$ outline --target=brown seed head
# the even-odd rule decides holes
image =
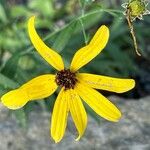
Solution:
[[[74,89],[74,87],[77,81],[76,76],[76,74],[71,72],[69,69],[65,69],[63,70],[62,70],[58,72],[57,71],[55,82],[56,80],[57,85],[58,85],[65,88],[65,90],[73,88],[71,89]]]

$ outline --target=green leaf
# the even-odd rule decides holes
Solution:
[[[4,23],[8,22],[7,21],[7,18],[5,10],[1,3],[0,4],[0,20]]]
[[[17,17],[26,16],[30,14],[29,10],[23,5],[17,5],[12,7],[11,8],[11,13],[12,17],[16,17],[17,19]]]
[[[7,92],[4,87],[0,85],[0,96],[1,96]],[[1,101],[1,100],[0,99],[0,101]]]
[[[83,25],[85,30],[91,27],[98,22],[99,22],[100,18],[102,18],[103,14],[103,12],[99,12],[99,10],[96,10],[92,11],[88,13],[83,16],[77,18],[73,20],[70,24],[66,25],[66,26],[62,31],[61,30],[59,35],[58,38],[56,33],[53,37],[55,39],[55,43],[54,43],[53,47],[60,52],[60,51],[64,50],[63,49],[66,45],[69,40],[74,33],[76,34],[81,32],[83,28],[81,24],[81,19],[83,23]],[[56,35],[56,39],[55,37]]]
[[[3,86],[5,88],[9,88],[13,89],[19,86],[18,83],[17,83],[11,79],[1,73],[0,74],[0,86]]]
[[[82,28],[80,20],[82,20],[84,27],[85,30],[100,22],[100,20],[103,16],[104,13],[99,9],[97,10],[98,9],[94,10],[93,10],[87,13],[83,16],[79,17],[75,20],[77,20],[76,30],[75,28],[75,33],[80,33],[78,32],[82,31]]]
[[[79,0],[80,2],[81,7],[84,8],[86,4],[87,5],[90,4],[94,1],[92,0]]]
[[[62,30],[59,34],[60,35],[56,35],[56,38],[54,43],[52,47],[53,48],[57,50],[58,52],[62,51],[68,42],[74,32],[76,26],[76,22],[72,22],[68,27]]]
[[[53,1],[51,0],[43,0],[45,1],[37,0],[31,0],[33,1],[29,1],[29,3],[28,3],[30,8],[35,10],[39,12],[41,13],[39,14],[41,14],[48,17],[53,17],[55,10],[54,12]]]
[[[6,75],[7,76],[15,77],[13,76],[15,75],[18,65],[18,63],[20,56],[18,52],[14,53],[12,57],[7,61],[3,69],[2,68],[2,73]]]

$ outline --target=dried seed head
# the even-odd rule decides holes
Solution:
[[[133,21],[137,18],[141,20],[143,20],[143,15],[145,15],[150,14],[150,11],[146,9],[146,8],[148,4],[149,3],[145,0],[129,0],[128,3],[126,3],[122,4],[122,7],[125,8],[125,12],[122,13],[126,16],[126,17],[128,24],[128,25],[130,29],[130,33],[131,33],[134,44],[135,50],[137,54],[137,55],[141,56],[141,52],[140,54],[138,46],[137,41],[134,30]]]
[[[145,12],[146,8],[145,6],[145,2],[141,0],[131,0],[133,1],[129,2],[128,8],[130,9],[130,13],[132,17],[136,17],[141,15]]]
[[[146,8],[148,4],[149,3],[145,1],[147,0],[129,0],[129,2],[127,3],[122,4],[122,8],[123,7],[127,10],[123,13],[126,15],[128,15],[127,12],[129,9],[131,20],[132,21],[133,21],[137,18],[141,20],[143,19],[143,15],[145,15],[150,14],[150,11]]]
[[[55,82],[56,80],[57,85],[58,85],[65,88],[65,90],[70,89],[72,88],[73,90],[77,81],[76,76],[76,74],[71,72],[69,69],[65,69],[63,70],[62,70],[58,72],[57,71]]]

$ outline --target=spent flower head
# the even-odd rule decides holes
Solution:
[[[105,90],[118,93],[122,93],[132,89],[135,85],[135,81],[131,79],[121,79],[99,75],[92,74],[86,73],[79,73],[78,70],[89,62],[95,57],[99,54],[106,45],[109,37],[109,30],[104,24],[100,27],[92,39],[89,44],[82,48],[77,51],[74,56],[69,69],[65,68],[61,55],[56,52],[47,46],[42,40],[37,33],[34,26],[35,17],[34,16],[29,19],[28,24],[28,30],[31,41],[35,48],[42,57],[51,65],[57,70],[57,74],[47,74],[39,76],[27,82],[17,89],[11,91],[7,93],[1,97],[1,101],[4,105],[10,109],[18,109],[24,106],[27,102],[39,99],[45,98],[51,95],[56,91],[58,87],[61,87],[60,93],[59,93],[54,105],[51,122],[51,135],[55,142],[59,142],[63,138],[67,124],[67,119],[69,112],[70,112],[78,132],[78,138],[75,140],[79,140],[82,135],[83,135],[87,125],[87,115],[85,109],[83,105],[82,100],[86,102],[97,114],[110,121],[117,122],[121,117],[121,113],[117,107],[113,104],[105,97],[97,91],[95,89]]]
[[[131,18],[131,21],[133,21],[137,18],[141,20],[143,20],[143,15],[147,15],[150,14],[150,12],[147,8],[148,2],[145,0],[129,0],[128,3],[126,3],[122,4],[122,8],[123,7],[126,9],[124,13],[126,15],[128,15],[128,11],[130,12],[129,14]]]
[[[123,13],[126,17],[128,24],[128,25],[130,29],[130,33],[131,33],[134,44],[135,50],[137,54],[137,55],[141,56],[140,50],[139,50],[136,37],[134,30],[133,21],[137,18],[141,20],[143,20],[143,15],[145,15],[150,14],[150,12],[147,8],[148,3],[147,0],[129,0],[128,3],[126,3],[122,4],[122,8],[123,7],[126,9],[124,13]]]

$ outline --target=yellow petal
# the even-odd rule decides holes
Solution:
[[[74,122],[79,134],[78,138],[75,140],[79,140],[84,133],[85,130],[87,125],[87,117],[85,109],[80,98],[76,92],[75,90],[71,89],[69,94],[69,107],[71,114],[72,117]]]
[[[68,102],[67,91],[69,90],[65,91],[63,90],[65,89],[62,89],[59,94],[54,105],[52,116],[51,125],[51,135],[52,137],[55,141],[57,143],[63,138],[65,131],[67,123],[67,118],[69,109],[68,106]]]
[[[28,32],[32,43],[40,55],[50,64],[55,68],[58,70],[63,70],[64,68],[64,64],[62,59],[60,55],[46,45],[39,36],[36,31],[34,25],[35,20],[35,16],[34,16],[30,18],[28,22]]]
[[[57,85],[55,81],[55,75],[49,74],[45,74],[47,75],[42,75],[35,78],[29,81],[20,87],[20,89],[22,89],[27,93],[29,100],[33,100],[45,98],[49,96],[55,92],[58,86]]]
[[[18,109],[24,106],[28,101],[28,97],[26,93],[22,90],[13,90],[9,92],[2,96],[1,99],[2,104],[9,108],[10,109],[14,109],[12,110]]]
[[[130,90],[135,87],[135,81],[132,79],[122,79],[110,77],[99,75],[90,74],[84,73],[81,73],[77,74],[77,77],[79,81],[82,81],[87,85],[93,88],[98,89],[110,91],[118,93],[122,93]]]
[[[13,90],[9,92],[4,95],[3,95],[1,99],[3,104],[7,107],[11,109],[17,109],[23,107],[28,101],[38,99],[44,98],[50,96],[57,88],[57,86],[55,82],[55,75],[47,74],[49,75],[42,75],[31,80],[23,85],[19,88],[15,90]]]
[[[76,52],[74,56],[71,64],[70,69],[74,72],[76,71],[89,62],[95,57],[99,54],[106,45],[109,37],[109,29],[104,25],[100,27],[89,44],[86,46],[80,49]]]
[[[75,89],[81,98],[94,110],[97,114],[110,121],[116,122],[120,119],[121,115],[121,113],[115,105],[114,105],[106,98],[98,92],[95,90],[91,88],[86,86],[85,84],[81,83],[77,83]]]

